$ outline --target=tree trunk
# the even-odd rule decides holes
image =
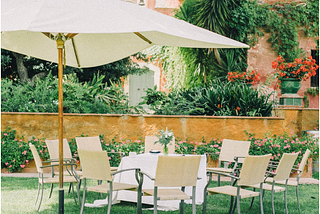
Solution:
[[[16,59],[17,69],[18,75],[19,73],[19,77],[22,83],[23,82],[27,82],[29,80],[28,76],[28,72],[26,67],[25,66],[23,62],[24,55],[18,53],[14,53],[13,51],[13,55]]]

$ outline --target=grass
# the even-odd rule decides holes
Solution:
[[[36,213],[36,208],[34,205],[35,198],[37,191],[37,178],[1,177],[1,213],[4,214],[29,213]],[[302,213],[315,214],[319,214],[319,185],[300,185],[299,190],[300,204]],[[230,197],[222,195],[213,195],[208,197],[207,213],[215,213],[217,214],[228,213]],[[54,214],[58,213],[58,185],[55,186],[52,197],[48,200],[49,189],[49,185],[45,185],[44,196],[41,208],[41,213],[48,214]],[[122,202],[112,206],[112,214],[121,214],[136,213],[136,203]],[[80,207],[74,203],[72,194],[67,194],[67,185],[65,185],[65,203],[64,210],[66,214],[80,213]],[[252,209],[248,210],[251,200],[249,199],[241,199],[241,213],[252,214],[260,213],[259,204],[257,198],[255,201]],[[295,191],[295,187],[289,187],[288,192],[288,205],[289,213],[292,214],[299,213],[296,201]],[[277,214],[281,214],[285,213],[283,198],[283,193],[277,193],[275,196],[275,209]],[[271,194],[267,191],[264,198],[264,213],[272,213],[271,204]],[[84,213],[97,214],[106,213],[106,207],[102,208],[85,208]],[[89,192],[87,195],[87,202],[92,203],[94,200],[99,199],[98,193],[93,193]],[[185,213],[187,214],[191,213],[191,205],[187,204],[185,207]],[[159,211],[160,214],[163,213],[178,214],[180,211],[171,211],[169,212]],[[197,205],[197,213],[202,213],[202,205]],[[149,214],[153,213],[153,210],[143,210],[143,214]],[[216,186],[216,182],[212,182],[212,186]],[[222,185],[227,185],[227,183],[223,181]],[[147,208],[147,204],[142,207]]]

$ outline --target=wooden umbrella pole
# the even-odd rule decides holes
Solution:
[[[58,85],[59,91],[59,214],[63,214],[64,212],[64,200],[63,179],[63,54],[64,42],[61,37],[60,33],[57,40],[58,58],[58,71],[59,87]]]

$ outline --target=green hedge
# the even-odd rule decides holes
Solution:
[[[307,148],[311,150],[313,158],[318,157],[318,153],[319,147],[315,139],[307,135],[299,138],[294,135],[285,133],[280,136],[269,136],[267,135],[261,139],[255,138],[254,134],[247,133],[251,144],[249,152],[250,155],[272,154],[272,160],[280,160],[283,153],[299,152],[296,164],[300,162]],[[33,158],[28,144],[31,143],[35,145],[41,158],[45,160],[49,158],[49,154],[44,139],[41,139],[34,137],[28,141],[25,141],[24,136],[18,136],[15,131],[9,127],[7,129],[1,132],[2,141],[1,146],[1,168],[6,168],[10,172],[19,171],[27,165]],[[176,154],[198,154],[213,153],[218,154],[212,156],[213,159],[217,159],[222,145],[222,140],[216,139],[212,139],[209,141],[203,139],[199,141],[195,141],[183,140],[176,137],[175,150]],[[110,152],[124,152],[127,157],[130,151],[138,154],[144,152],[144,140],[141,139],[133,141],[129,139],[125,139],[114,137],[111,141],[106,142],[103,135],[100,135],[100,139],[103,150]],[[120,163],[120,159],[118,155],[110,154],[110,166],[116,166]],[[68,142],[73,156],[77,158],[77,148],[75,139]],[[87,135],[80,135],[83,137]]]

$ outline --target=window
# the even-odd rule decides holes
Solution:
[[[316,71],[316,75],[311,77],[311,87],[319,87],[319,67]],[[316,60],[316,64],[319,65],[319,50],[311,50],[311,54],[312,58]]]

